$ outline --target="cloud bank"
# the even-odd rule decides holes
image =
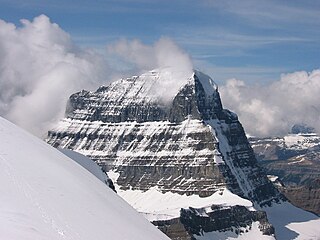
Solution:
[[[247,85],[242,81],[234,79],[228,80],[225,85],[220,86],[220,90],[224,106],[237,113],[247,132],[252,135],[259,136],[267,136],[282,135],[288,133],[294,124],[305,124],[313,127],[320,133],[320,99],[319,95],[320,91],[320,69],[308,73],[303,71],[282,75],[280,80],[276,81],[264,86],[258,85]]]
[[[74,45],[69,35],[56,24],[50,22],[48,17],[42,15],[37,17],[31,22],[27,20],[21,20],[21,27],[17,27],[13,24],[0,20],[0,115],[10,120],[40,137],[51,125],[64,115],[65,104],[70,94],[83,88],[91,88],[100,83],[108,69],[106,64],[102,57],[88,50],[82,50]]]
[[[41,137],[45,136],[46,132],[63,117],[67,100],[72,93],[85,89],[93,90],[101,85],[105,85],[119,77],[127,76],[156,68],[171,67],[178,73],[192,70],[192,64],[187,54],[168,38],[163,38],[151,45],[146,45],[136,40],[131,41],[122,40],[108,46],[106,53],[101,54],[89,49],[82,49],[73,42],[70,35],[44,15],[40,15],[31,21],[21,19],[21,26],[17,27],[13,24],[0,20],[0,115],[19,125],[32,133]],[[173,81],[165,84],[177,85]]]
[[[21,26],[17,27],[13,24],[0,20],[0,115],[10,120],[38,136],[43,136],[57,121],[63,117],[67,100],[72,93],[85,89],[93,90],[102,85],[106,85],[110,80],[114,80],[118,77],[127,76],[158,68],[171,68],[175,70],[173,76],[165,76],[156,88],[156,94],[166,102],[170,98],[192,73],[193,66],[189,56],[168,38],[162,38],[149,46],[137,40],[130,41],[123,39],[107,46],[106,54],[100,54],[89,49],[83,49],[74,44],[70,36],[56,24],[51,22],[48,17],[42,15],[33,19],[33,21],[21,20]],[[286,134],[295,123],[303,123],[316,128],[320,133],[320,69],[308,73],[303,71],[284,75],[279,80],[267,85],[248,85],[243,81],[232,79],[228,80],[225,85],[220,86],[221,95],[225,107],[236,112],[248,133],[257,136],[279,135]]]

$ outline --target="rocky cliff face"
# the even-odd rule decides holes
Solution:
[[[119,194],[173,239],[193,239],[207,231],[220,232],[228,232],[238,229],[236,235],[242,234],[243,229],[248,231],[253,228],[263,236],[267,234],[273,235],[273,228],[264,215],[256,210],[285,200],[258,165],[253,151],[247,139],[243,128],[235,114],[223,108],[217,87],[210,77],[197,71],[185,81],[185,83],[170,101],[164,101],[155,94],[163,76],[169,77],[170,73],[162,74],[163,70],[149,72],[143,75],[117,81],[106,87],[101,87],[95,92],[82,91],[74,94],[70,97],[65,117],[56,128],[48,132],[47,142],[56,147],[73,149],[95,160],[113,179]],[[216,224],[222,214],[226,219],[224,223]],[[198,212],[204,212],[205,219],[195,217]]]
[[[115,82],[107,87],[101,87],[95,92],[82,91],[71,96],[67,108],[66,117],[56,129],[49,131],[47,142],[56,147],[73,149],[83,153],[98,162],[106,171],[116,169],[120,174],[117,183],[124,189],[137,189],[146,190],[156,185],[164,192],[168,191],[207,196],[213,194],[219,187],[227,187],[237,194],[255,201],[260,204],[264,204],[278,197],[277,192],[258,166],[251,148],[236,115],[222,108],[220,97],[216,86],[208,76],[198,72],[191,76],[174,98],[170,106],[163,105],[152,96],[152,87],[159,77],[159,72],[150,72],[142,76],[125,79]]]

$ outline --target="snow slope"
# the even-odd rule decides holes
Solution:
[[[270,222],[275,228],[275,235],[278,240],[289,240],[293,239],[302,240],[320,240],[320,218],[313,214],[303,210],[294,206],[288,202],[283,202],[280,204],[273,204],[273,206],[264,208],[262,210],[267,212],[268,218]]]
[[[39,239],[72,239],[76,240],[101,239],[115,240],[136,239],[142,240],[157,239],[169,239],[160,232],[96,177],[62,153],[5,120],[0,117],[0,239],[30,239],[34,240]]]
[[[240,205],[245,206],[249,209],[254,210],[250,201],[242,198],[232,193],[226,189],[222,189],[219,191],[208,197],[200,197],[197,195],[193,195],[187,196],[186,194],[182,195],[175,193],[169,192],[163,193],[155,187],[154,187],[149,190],[144,192],[137,190],[128,190],[124,191],[119,189],[117,190],[119,195],[124,199],[139,212],[143,214],[149,221],[162,220],[168,220],[180,217],[180,208],[185,208],[186,209],[190,207],[197,208],[206,208],[210,209],[211,205],[227,206],[231,206]]]
[[[252,228],[241,228],[245,231],[246,230],[248,231],[239,235],[234,232],[236,231],[224,231],[226,232],[220,231],[222,232],[217,231],[205,233],[204,232],[202,236],[197,236],[196,239],[199,240],[223,240],[225,239],[232,240],[274,240],[276,239],[272,236],[267,235],[263,235],[259,228],[259,224],[258,222],[254,222],[251,227]]]
[[[65,149],[59,148],[58,150],[64,154],[68,157],[72,159],[83,167],[90,172],[95,176],[101,181],[106,184],[110,187],[113,188],[109,185],[111,180],[94,161],[87,157],[77,152],[73,151],[69,149]]]

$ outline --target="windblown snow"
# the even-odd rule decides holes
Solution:
[[[5,120],[0,118],[0,209],[0,239],[48,239],[52,240],[59,239],[81,240],[96,239],[120,240],[143,239],[147,240],[154,239],[169,239],[160,232],[96,177],[62,153]]]

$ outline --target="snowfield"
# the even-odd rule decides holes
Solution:
[[[180,208],[187,208],[191,207],[196,208],[210,208],[213,204],[223,206],[232,206],[239,205],[246,206],[249,210],[254,210],[252,203],[248,200],[244,199],[224,188],[221,189],[209,197],[200,197],[197,195],[191,195],[181,194],[170,192],[162,193],[160,189],[155,186],[144,192],[140,190],[121,190],[118,185],[115,185],[118,194],[139,212],[145,216],[150,221],[163,220],[167,220],[180,217]],[[109,170],[108,174],[115,184],[118,174]]]
[[[66,149],[58,148],[58,150],[76,162],[87,170],[95,176],[101,181],[109,186],[109,181],[111,181],[111,180],[94,161],[87,157],[79,153],[69,149]]]
[[[66,156],[37,138],[32,136],[4,119],[0,118],[0,239],[10,240],[15,239],[34,240],[41,239],[56,240],[54,239],[87,240],[92,239],[97,240],[101,239],[116,240],[132,240],[169,239],[159,231],[94,175]]]
[[[270,240],[274,239],[281,240],[320,240],[320,220],[318,216],[298,208],[287,202],[283,202],[279,204],[274,203],[271,207],[266,207],[262,208],[254,206],[251,201],[242,198],[232,193],[226,189],[222,189],[208,197],[200,197],[196,195],[192,195],[188,196],[170,192],[162,193],[160,189],[154,187],[145,192],[138,190],[121,190],[117,184],[114,184],[119,195],[125,200],[146,218],[150,221],[163,220],[167,220],[179,217],[181,208],[202,208],[209,209],[211,205],[233,206],[238,205],[244,206],[251,211],[259,210],[266,211],[269,222],[275,227],[275,237],[271,236],[263,235],[259,228],[259,222],[252,223],[251,228],[243,229],[248,231],[238,235],[234,231],[218,232],[220,231],[205,233],[201,236],[194,235],[195,238],[201,240],[232,239],[255,240],[261,239]],[[116,183],[119,174],[110,170],[107,175]]]
[[[275,235],[278,240],[290,240],[294,239],[301,240],[320,240],[320,218],[313,214],[298,208],[294,206],[288,202],[284,202],[280,204],[273,204],[273,206],[264,208],[262,210],[267,212],[268,218],[270,222],[275,228]]]

